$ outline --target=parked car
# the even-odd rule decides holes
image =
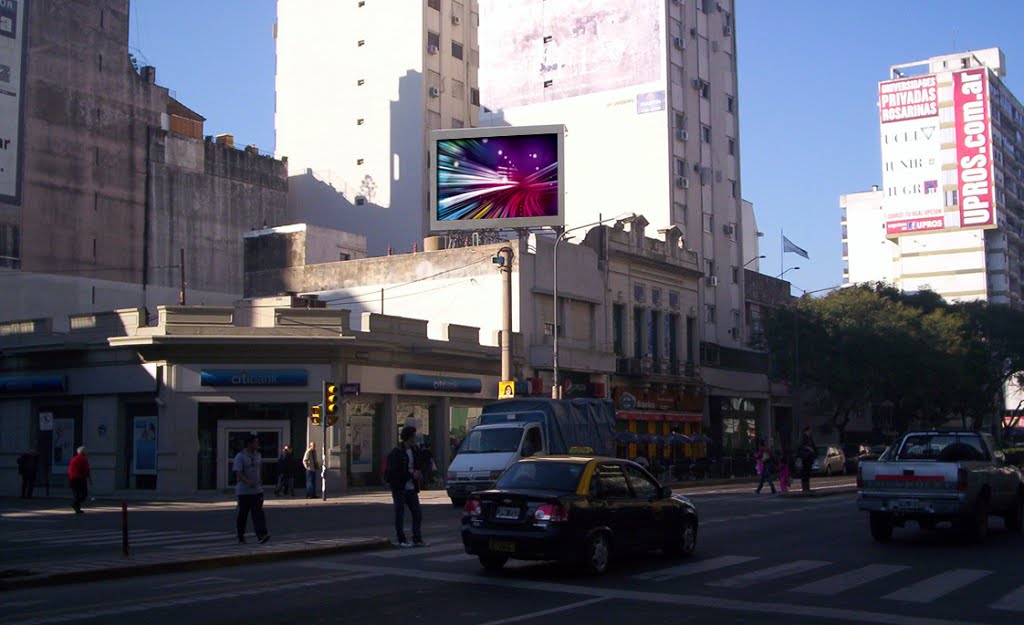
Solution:
[[[885,445],[868,446],[863,444],[851,444],[844,447],[845,465],[845,474],[855,474],[858,466],[861,462],[878,460],[887,448]]]
[[[811,470],[813,474],[822,474],[826,476],[838,475],[843,473],[845,469],[845,457],[842,450],[839,447],[831,445],[817,446],[817,454],[813,462]]]
[[[862,464],[858,471],[858,508],[869,512],[871,535],[883,543],[891,538],[894,527],[903,527],[909,520],[928,530],[941,522],[953,522],[972,538],[980,540],[987,536],[990,515],[1003,517],[1007,530],[1019,533],[1024,525],[1024,479],[1019,469],[1006,463],[1002,452],[995,451],[990,435],[966,430],[932,430],[908,433],[885,459]]]
[[[626,553],[659,549],[673,556],[689,556],[696,548],[698,517],[696,507],[687,499],[662,486],[638,464],[621,459],[596,457],[548,456],[521,459],[503,473],[493,489],[472,493],[465,504],[461,533],[466,553],[477,556],[485,570],[498,571],[509,559],[550,560],[580,564],[591,574],[600,574],[606,571],[612,558]]]

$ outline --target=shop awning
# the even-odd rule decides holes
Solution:
[[[650,411],[617,411],[616,415],[619,420],[651,421],[688,422],[694,422],[699,423],[703,421],[703,414],[694,412],[672,412]]]

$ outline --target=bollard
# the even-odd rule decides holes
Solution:
[[[124,557],[128,557],[129,555],[128,529],[127,518],[127,505],[126,501],[122,501],[122,548]]]

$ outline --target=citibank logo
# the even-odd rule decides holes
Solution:
[[[619,404],[621,409],[626,410],[631,410],[635,409],[637,404],[637,400],[635,396],[627,392],[623,392],[620,396]]]

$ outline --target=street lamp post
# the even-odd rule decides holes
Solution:
[[[553,251],[553,362],[552,399],[561,399],[561,393],[559,381],[558,340],[559,333],[558,324],[558,263],[557,258],[558,244],[571,232],[585,228],[601,225],[607,222],[622,220],[630,221],[636,218],[636,213],[625,213],[611,218],[603,219],[590,223],[563,230],[556,238]]]
[[[761,259],[765,259],[767,255],[759,255],[747,261],[742,267],[743,269],[751,263]]]
[[[796,266],[785,269],[777,278],[780,279],[788,272],[794,270],[799,270],[800,268],[799,266]]]

